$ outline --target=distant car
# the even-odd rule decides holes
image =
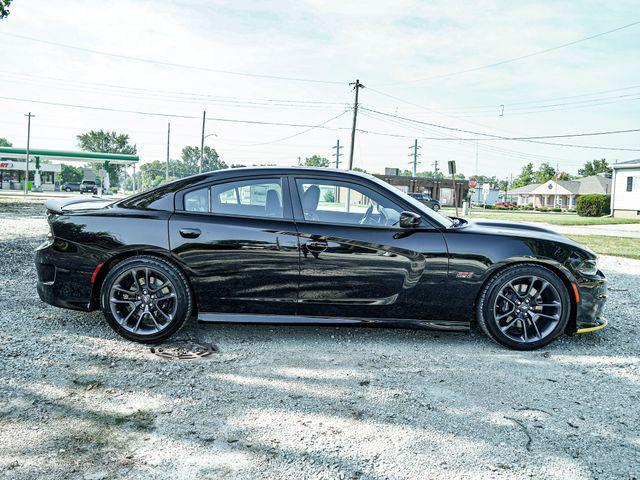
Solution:
[[[62,191],[69,192],[76,191],[80,191],[80,182],[66,182],[62,184],[61,189]]]
[[[498,202],[494,205],[497,206],[503,207],[511,209],[516,209],[517,207],[517,205],[512,203],[504,202]]]
[[[435,211],[440,210],[441,206],[439,201],[428,195],[423,193],[408,193],[408,195]]]
[[[80,185],[80,193],[90,193],[97,194],[97,185],[95,181],[83,180]]]

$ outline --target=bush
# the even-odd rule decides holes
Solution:
[[[549,211],[554,212],[562,212],[562,209],[558,207],[553,207],[555,208],[550,208]]]
[[[576,211],[579,216],[592,217],[601,217],[610,214],[610,196],[601,194],[590,194],[578,197],[576,204]]]
[[[534,209],[537,211],[544,212],[548,212],[549,210],[549,208],[545,207],[538,207]]]

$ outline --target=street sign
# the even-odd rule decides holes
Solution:
[[[487,204],[486,203],[490,192],[490,185],[489,183],[485,183],[482,185],[482,189],[483,203]]]
[[[455,175],[456,171],[456,162],[454,161],[448,161],[448,166],[449,174],[451,175]]]
[[[469,180],[469,188],[476,188],[477,186],[477,178],[475,177],[470,177]]]

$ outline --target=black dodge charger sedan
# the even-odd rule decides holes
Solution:
[[[560,335],[596,330],[607,324],[601,314],[606,296],[606,281],[592,252],[572,240],[544,228],[515,223],[445,217],[384,182],[365,174],[332,169],[290,168],[239,168],[192,176],[113,203],[96,198],[50,200],[45,204],[51,232],[35,253],[40,298],[55,306],[89,311],[101,308],[111,328],[127,339],[149,343],[163,341],[178,331],[192,315],[201,321],[297,324],[358,324],[423,327],[446,330],[466,330],[475,321],[490,338],[509,348],[528,350],[545,346]]]

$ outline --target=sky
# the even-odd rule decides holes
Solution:
[[[433,170],[435,161],[444,169],[448,160],[457,161],[457,170],[469,176],[477,173],[505,178],[518,174],[524,164],[547,162],[573,175],[589,159],[605,158],[612,162],[640,158],[640,149],[640,132],[542,140],[551,142],[603,147],[594,149],[492,139],[488,136],[525,137],[640,129],[640,24],[509,63],[500,62],[553,48],[640,21],[640,1],[438,1],[242,1],[190,0],[160,1],[90,0],[80,1],[14,0],[9,17],[0,21],[0,135],[19,147],[26,146],[26,112],[33,112],[31,147],[78,150],[76,135],[93,128],[127,132],[144,162],[166,159],[167,123],[171,123],[170,157],[179,158],[181,147],[200,144],[203,109],[207,112],[205,144],[216,149],[225,163],[292,165],[314,153],[332,159],[337,139],[342,144],[340,169],[348,164],[354,93],[349,82],[362,81],[353,166],[377,173],[388,167],[410,169],[410,148],[417,137],[420,150],[418,170]]]

